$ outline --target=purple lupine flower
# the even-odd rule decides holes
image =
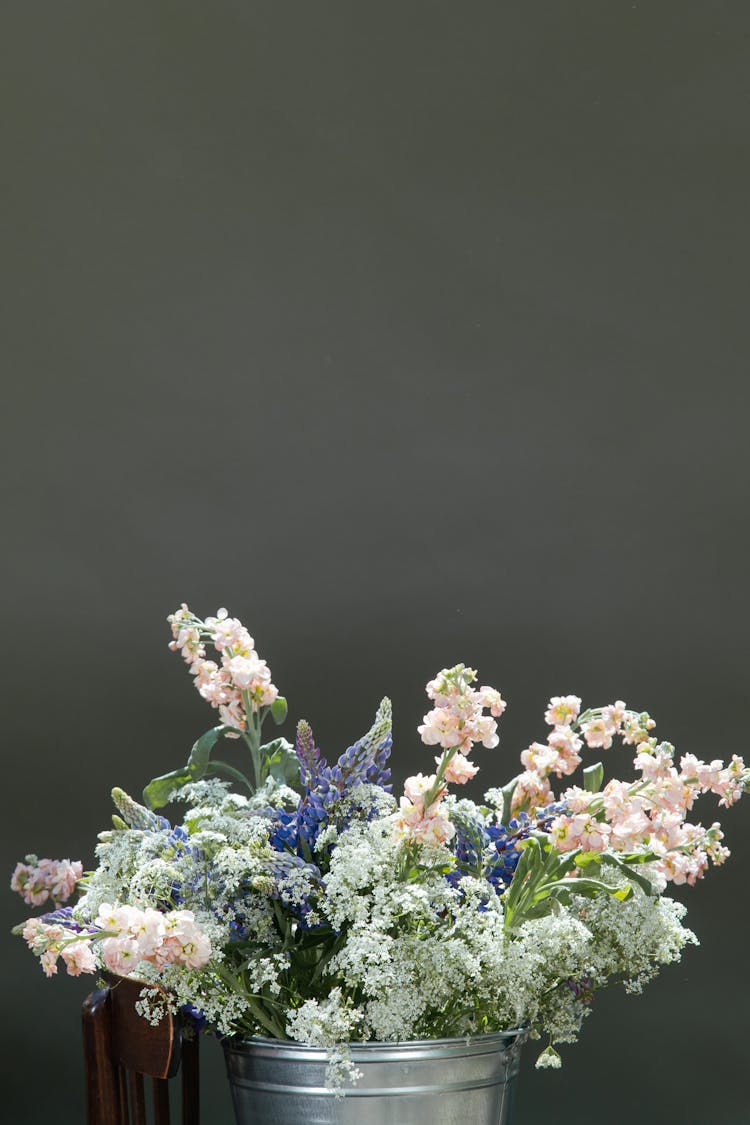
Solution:
[[[327,768],[326,760],[321,755],[319,750],[315,744],[312,730],[309,723],[305,720],[300,720],[297,727],[295,750],[296,755],[300,762],[301,783],[307,788],[311,788],[315,786],[320,771]]]

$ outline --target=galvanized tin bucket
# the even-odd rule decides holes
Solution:
[[[363,1076],[338,1097],[325,1086],[327,1051],[290,1042],[259,1038],[243,1041],[225,1040],[224,1050],[238,1125],[465,1125],[509,1125],[518,1071],[520,1050],[527,1034],[522,1028],[471,1039],[451,1039],[386,1043],[369,1043],[352,1046],[350,1055]]]

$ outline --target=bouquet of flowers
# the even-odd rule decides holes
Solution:
[[[466,1037],[523,1025],[547,1042],[538,1064],[560,1066],[556,1044],[575,1041],[596,991],[614,981],[635,992],[697,939],[682,923],[684,907],[664,893],[670,882],[692,884],[729,855],[718,822],[706,827],[686,819],[698,797],[710,792],[727,808],[750,786],[750,772],[740,757],[707,763],[656,738],[651,717],[618,702],[585,711],[576,695],[552,697],[544,715],[548,733],[521,753],[522,770],[504,786],[489,788],[481,804],[458,796],[457,789],[477,774],[473,749],[498,747],[497,723],[507,706],[497,689],[478,685],[475,671],[461,664],[442,671],[426,685],[431,707],[418,731],[436,766],[408,779],[398,802],[390,792],[391,706],[384,698],[369,731],[333,761],[322,754],[306,721],[298,722],[294,745],[283,738],[262,741],[266,722],[284,723],[288,709],[246,628],[224,610],[202,621],[185,606],[170,616],[173,649],[183,655],[200,695],[217,710],[221,722],[197,740],[185,766],[148,783],[142,804],[115,788],[113,826],[99,835],[96,869],[84,874],[81,863],[27,857],[13,873],[12,886],[29,905],[53,907],[17,928],[50,977],[61,959],[71,975],[106,970],[144,982],[138,1011],[156,1023],[165,1009],[184,1010],[221,1037],[275,1037],[331,1049],[333,1083],[347,1076],[347,1043]],[[607,780],[599,762],[582,769],[581,782],[554,794],[550,778],[567,779],[579,769],[584,749],[608,751],[616,738],[635,751],[635,780]],[[245,744],[248,771],[217,759],[213,751],[223,737]],[[158,811],[169,803],[185,807],[176,826]]]

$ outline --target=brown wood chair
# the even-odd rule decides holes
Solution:
[[[135,981],[113,977],[108,979],[108,986],[89,995],[83,1004],[83,1031],[88,1125],[147,1125],[145,1077],[150,1079],[154,1125],[170,1125],[169,1080],[182,1068],[182,1125],[199,1125],[198,1037],[185,1035],[186,1021],[167,1015],[155,1027],[136,1013],[134,1006],[143,986]]]

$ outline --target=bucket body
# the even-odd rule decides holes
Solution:
[[[238,1125],[509,1125],[518,1072],[520,1049],[526,1037],[525,1029],[517,1029],[470,1039],[451,1039],[351,1045],[351,1058],[362,1076],[355,1084],[347,1084],[342,1097],[325,1086],[327,1051],[286,1041],[258,1038],[224,1042],[226,1062]]]

